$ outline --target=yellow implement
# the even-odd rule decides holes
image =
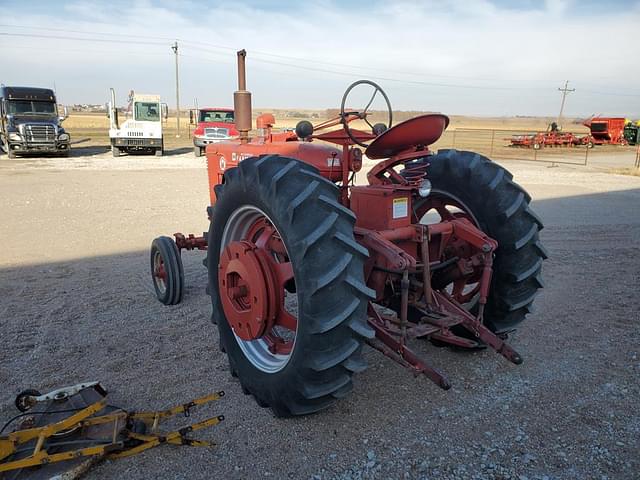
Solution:
[[[163,433],[158,431],[160,421],[182,413],[188,418],[193,407],[218,400],[223,396],[225,392],[221,391],[163,411],[147,412],[129,412],[122,410],[95,416],[107,406],[106,399],[99,400],[64,419],[41,427],[21,429],[0,437],[0,472],[50,464],[82,457],[103,456],[110,458],[118,458],[133,455],[165,443],[177,445],[200,446],[215,446],[214,443],[187,438],[188,433],[216,425],[225,419],[222,415],[215,416],[171,432]],[[111,433],[101,439],[82,435],[91,426],[102,426]],[[53,447],[58,451],[61,446],[84,444],[88,446],[49,453],[48,448]],[[74,436],[73,440],[60,441],[59,437],[65,435],[68,431]],[[22,454],[22,458],[15,458],[18,453]]]

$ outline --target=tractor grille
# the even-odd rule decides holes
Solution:
[[[44,143],[55,142],[56,138],[56,130],[54,125],[26,124],[24,130],[25,138],[27,142]]]
[[[229,129],[227,128],[218,128],[213,127],[209,128],[205,128],[204,133],[207,138],[220,139],[228,138],[229,133]]]
[[[132,146],[144,146],[144,139],[129,139],[131,138],[127,139],[127,145]]]

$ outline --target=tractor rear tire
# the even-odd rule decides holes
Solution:
[[[166,305],[175,305],[181,302],[183,296],[184,286],[184,270],[179,249],[173,239],[164,235],[153,240],[150,253],[150,262],[152,279],[156,295],[159,301]],[[158,271],[161,264],[161,272]]]
[[[271,408],[275,415],[283,417],[310,414],[328,407],[351,391],[353,373],[362,371],[367,366],[361,355],[363,338],[373,338],[374,333],[367,323],[367,305],[374,293],[364,283],[364,262],[368,256],[367,250],[356,242],[353,234],[355,215],[338,202],[338,187],[319,175],[317,168],[298,160],[274,155],[264,155],[243,160],[238,167],[226,170],[223,183],[214,187],[217,198],[208,237],[209,251],[207,257],[210,290],[213,310],[212,319],[218,326],[221,350],[227,354],[232,375],[238,377],[243,391],[252,395],[260,406]],[[297,324],[293,346],[285,363],[269,371],[244,353],[248,346],[264,340],[245,341],[236,335],[224,313],[218,277],[218,264],[225,247],[222,243],[230,243],[224,232],[228,225],[233,226],[238,213],[249,208],[262,212],[276,229],[285,246],[293,270],[297,302]]]
[[[469,209],[483,231],[498,242],[498,248],[495,253],[491,288],[484,315],[484,321],[488,328],[497,333],[513,331],[532,310],[533,301],[539,289],[543,287],[541,272],[543,260],[547,258],[547,253],[539,240],[539,232],[543,227],[542,222],[529,206],[531,198],[525,190],[513,181],[513,175],[501,166],[476,153],[453,150],[438,150],[438,153],[409,164],[413,167],[423,163],[434,192],[442,192],[458,199]],[[420,209],[420,202],[415,202],[414,210]]]

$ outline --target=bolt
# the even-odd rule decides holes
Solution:
[[[492,248],[491,247],[489,244],[485,244],[482,246],[482,250],[485,254],[486,253],[490,252]]]

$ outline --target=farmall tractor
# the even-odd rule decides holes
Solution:
[[[435,344],[469,349],[490,347],[514,364],[521,364],[522,358],[505,340],[531,310],[538,289],[542,287],[541,269],[546,253],[538,238],[542,223],[529,207],[530,197],[504,168],[479,154],[453,150],[429,151],[450,122],[447,116],[436,114],[422,115],[392,126],[392,110],[385,92],[375,83],[363,79],[347,88],[337,117],[314,126],[303,120],[294,131],[273,132],[274,116],[265,113],[257,118],[257,135],[251,138],[251,98],[245,83],[245,51],[238,52],[239,90],[233,94],[239,138],[206,146],[211,199],[209,232],[202,236],[175,234],[175,240],[163,236],[153,241],[150,266],[158,299],[168,305],[181,301],[183,288],[182,250],[207,249],[208,287],[213,309],[212,319],[219,329],[220,348],[228,357],[231,373],[238,378],[244,392],[279,416],[308,414],[325,408],[352,391],[352,376],[366,368],[361,351],[365,342],[418,375],[424,374],[444,390],[451,387],[448,379],[409,348],[414,339],[428,339]],[[371,101],[360,110],[346,108],[353,88],[372,88]],[[371,124],[369,108],[376,95],[385,101],[387,124]],[[354,174],[362,169],[363,158],[380,160],[367,174],[368,185],[354,185]],[[354,123],[368,125],[367,131],[356,129]]]

